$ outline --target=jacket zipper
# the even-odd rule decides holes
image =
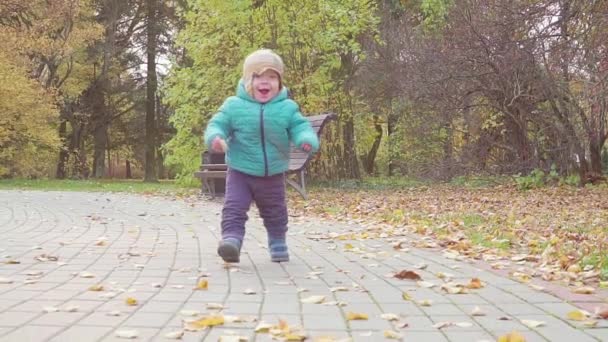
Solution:
[[[267,176],[269,172],[268,167],[268,160],[266,151],[265,140],[264,119],[264,106],[262,103],[260,111],[260,120],[261,140],[262,150],[264,158],[264,163],[265,171],[264,175]]]

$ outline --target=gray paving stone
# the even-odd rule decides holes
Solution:
[[[303,325],[306,330],[341,330],[343,331],[347,329],[347,325],[341,315],[306,314],[303,314]]]
[[[13,341],[17,342],[26,341],[42,341],[47,340],[54,335],[63,329],[62,327],[46,326],[26,325],[28,326],[22,326],[8,334],[0,337],[1,341]]]
[[[112,328],[106,327],[88,326],[78,325],[74,325],[52,338],[49,342],[68,342],[91,341],[95,341],[101,338],[105,335],[112,331]]]
[[[22,341],[24,335],[32,341],[120,341],[113,334],[118,329],[138,329],[142,341],[165,341],[164,333],[183,327],[180,310],[197,310],[204,314],[224,314],[258,319],[272,324],[284,319],[291,327],[304,325],[311,340],[319,336],[352,337],[354,341],[384,341],[383,330],[401,330],[405,341],[467,341],[492,340],[513,330],[521,331],[528,341],[608,340],[602,321],[596,329],[583,329],[580,324],[566,320],[565,315],[575,307],[547,293],[537,292],[524,284],[481,269],[476,264],[446,259],[437,250],[412,248],[409,253],[395,251],[383,240],[332,241],[307,239],[309,232],[348,233],[365,230],[355,224],[324,222],[307,218],[292,218],[288,241],[292,259],[289,263],[276,264],[269,261],[266,233],[256,212],[252,210],[240,264],[228,270],[216,254],[217,240],[220,234],[221,203],[201,200],[190,202],[132,195],[70,192],[0,191],[0,213],[11,211],[19,214],[0,227],[6,239],[0,242],[0,251],[19,259],[23,264],[0,267],[0,276],[14,278],[14,284],[0,284],[0,341]],[[409,269],[422,261],[428,265],[427,270],[416,270],[424,279],[439,285],[443,283],[436,272],[451,273],[456,281],[467,282],[475,276],[488,285],[465,295],[448,295],[437,287],[430,289],[421,288],[414,282],[385,276],[398,270]],[[183,341],[217,341],[219,337],[232,332],[247,336],[256,341],[271,341],[269,334],[254,334],[253,329],[258,323],[249,321],[245,323],[234,322],[200,332],[186,332]],[[40,263],[32,259],[42,251],[30,249],[39,244],[45,251],[58,254],[67,265],[60,267],[55,263]],[[301,299],[314,295],[325,295],[327,301],[345,301],[345,307],[300,303]],[[41,313],[42,306],[79,305],[78,312]],[[111,299],[99,297],[109,291],[91,292],[87,287],[98,283],[121,292]],[[44,270],[44,276],[36,284],[24,285],[25,273],[33,270]],[[442,321],[474,323],[469,329],[451,326],[439,330],[432,325]],[[547,326],[531,330],[519,322],[523,318],[547,321]],[[193,291],[201,272],[208,273],[209,290]],[[345,322],[344,315],[349,312],[368,314],[369,320]],[[381,313],[400,314],[399,322],[389,322],[380,318]],[[206,303],[223,303],[227,307],[221,312],[206,309]],[[470,312],[478,305],[487,316],[470,317]],[[346,243],[362,249],[362,254],[343,250]],[[124,301],[126,297],[138,298],[139,306],[127,306]],[[90,279],[74,276],[83,271],[93,272],[97,277]],[[103,235],[109,239],[105,246],[94,246],[95,241]],[[351,291],[332,293],[330,287],[345,286]],[[431,307],[420,307],[416,301],[432,300]],[[117,318],[106,314],[119,309],[123,314]],[[257,290],[255,295],[243,294],[246,288]],[[407,292],[414,301],[403,300],[402,292]],[[130,251],[141,255],[122,259]],[[32,202],[43,204],[33,213]],[[511,321],[497,320],[502,316],[511,316]],[[153,282],[162,284],[161,288],[152,287]],[[338,246],[334,251],[327,248],[332,245]],[[135,264],[144,265],[143,269],[135,268]]]
[[[608,341],[608,328],[603,328],[599,329],[587,329],[585,332],[590,335],[594,337],[600,341]]]
[[[9,311],[5,311],[0,314],[0,326],[7,327],[11,327],[22,326],[35,317],[41,314],[41,312],[29,312]]]
[[[52,312],[48,313],[44,313],[39,317],[27,323],[29,324],[36,325],[66,326],[71,325],[80,320],[80,319],[85,316],[89,314],[85,312]]]
[[[137,312],[122,323],[125,325],[135,327],[143,327],[150,328],[163,327],[173,317],[173,313],[153,313],[141,312]]]

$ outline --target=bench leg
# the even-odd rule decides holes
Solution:
[[[204,178],[202,179],[203,189],[203,193],[204,195],[206,189],[206,193],[211,196],[212,200],[213,199],[215,198],[215,194],[214,187],[212,187],[210,182],[209,178]]]
[[[302,197],[305,200],[309,199],[308,198],[305,187],[305,171],[301,170],[299,174],[298,173],[299,182],[296,182],[288,178],[286,178],[286,180],[287,184],[294,188]]]

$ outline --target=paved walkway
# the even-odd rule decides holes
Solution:
[[[298,334],[296,327],[302,327],[310,341],[382,341],[386,334],[401,334],[403,341],[495,341],[497,337],[516,330],[529,341],[608,341],[608,326],[603,319],[593,330],[566,319],[566,314],[576,308],[549,294],[537,291],[524,284],[479,269],[468,263],[448,259],[435,252],[413,248],[398,251],[385,241],[365,240],[311,239],[359,229],[312,219],[291,225],[289,241],[292,261],[284,264],[271,263],[265,246],[265,235],[258,217],[252,218],[239,267],[226,267],[216,255],[221,204],[200,200],[194,203],[160,198],[118,194],[55,192],[0,191],[0,341],[110,341],[136,335],[137,340],[169,341],[167,334],[181,335],[185,322],[196,321],[211,316],[224,317],[224,324],[198,331],[185,331],[181,339],[188,341],[236,341],[268,341]],[[485,283],[484,288],[468,290],[468,294],[448,294],[439,286],[445,283],[440,274],[453,276],[453,281],[468,284],[475,276]],[[439,285],[431,288],[412,280],[401,280],[389,276],[401,270],[414,270],[427,282]],[[368,320],[347,320],[349,313],[367,314]],[[521,320],[542,321],[546,324],[534,328],[526,326]],[[273,326],[270,330],[261,328],[261,321]],[[136,299],[136,305],[126,305],[127,298]],[[91,291],[93,285],[102,285],[102,291]],[[472,316],[474,309],[486,315]],[[197,327],[196,323],[189,323],[189,330]]]

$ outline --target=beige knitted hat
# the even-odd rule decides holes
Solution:
[[[247,56],[244,62],[243,69],[243,81],[247,90],[251,94],[251,87],[254,74],[261,74],[267,70],[273,70],[279,74],[280,79],[280,83],[279,87],[282,88],[282,80],[284,69],[284,65],[282,59],[274,52],[268,49],[260,49]]]

